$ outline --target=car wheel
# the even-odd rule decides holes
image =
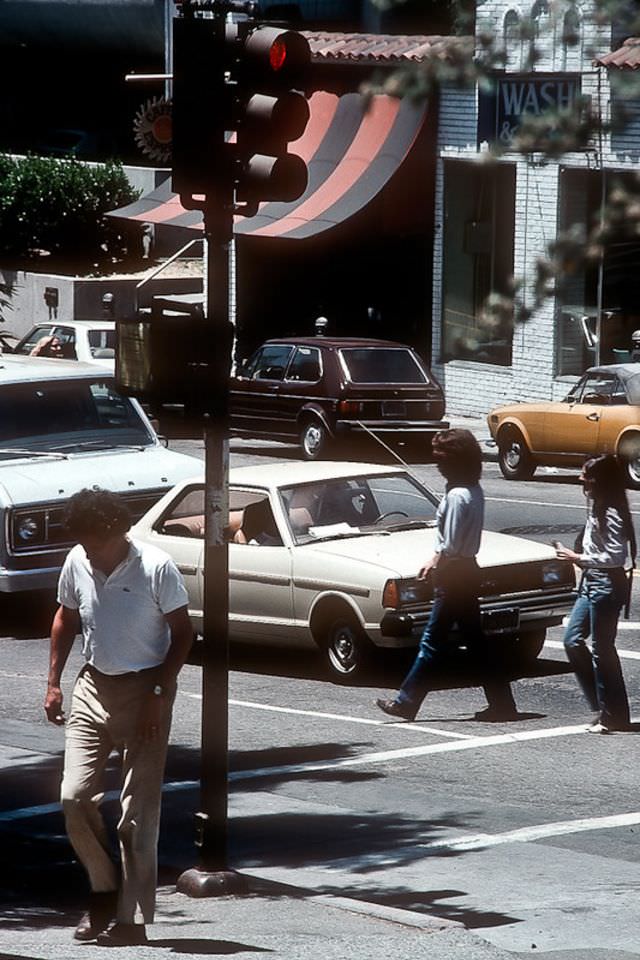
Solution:
[[[304,459],[309,460],[315,460],[319,459],[326,454],[330,444],[330,438],[327,430],[321,420],[313,418],[304,423],[301,430],[300,437],[300,445]]]
[[[331,678],[338,683],[349,683],[360,679],[366,672],[371,660],[372,647],[370,642],[363,630],[354,618],[344,614],[332,620],[327,625],[324,637],[324,647]]]
[[[535,471],[535,464],[524,439],[519,431],[515,429],[510,429],[498,435],[498,458],[500,469],[505,479],[512,480],[524,480],[531,479]]]
[[[627,485],[632,489],[640,489],[640,436],[636,435],[625,435],[622,440],[618,454],[624,470]]]

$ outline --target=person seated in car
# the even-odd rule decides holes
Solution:
[[[282,545],[282,541],[276,525],[272,510],[268,500],[264,499],[250,504],[245,507],[241,526],[234,536],[234,542],[255,545]]]

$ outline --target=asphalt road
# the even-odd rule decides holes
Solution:
[[[373,698],[396,687],[404,665],[386,661],[367,685],[342,688],[325,681],[317,663],[295,656],[235,655],[230,680],[230,849],[234,866],[317,890],[460,920],[490,942],[520,955],[559,960],[619,960],[640,956],[638,837],[640,833],[637,763],[638,733],[592,736],[583,731],[589,715],[566,665],[559,628],[551,631],[541,658],[528,675],[516,677],[515,690],[521,717],[516,723],[492,725],[473,721],[473,712],[485,705],[472,677],[449,676],[429,695],[416,724],[393,723],[376,709]],[[64,847],[59,820],[37,815],[37,804],[51,804],[56,792],[62,732],[45,724],[42,709],[47,651],[42,635],[42,598],[3,606],[0,616],[1,745],[38,745],[44,754],[40,768],[27,774],[18,765],[1,771],[0,827],[7,841],[19,810],[19,835],[48,840],[59,858]],[[542,540],[565,539],[569,544],[582,523],[583,497],[574,477],[549,473],[528,484],[505,483],[492,463],[484,473],[488,527]],[[190,865],[194,859],[190,813],[197,808],[201,703],[199,667],[187,666],[182,674],[168,767],[161,849],[164,868]],[[618,642],[635,719],[640,721],[640,626],[636,601],[630,623],[621,626]],[[255,443],[232,444],[231,465],[266,455]],[[13,863],[0,887],[26,872],[31,848],[20,845],[20,863]],[[432,465],[414,465],[415,472],[436,490],[443,486]],[[280,460],[296,457],[294,448],[270,447],[266,454]],[[173,439],[171,447],[202,451],[199,441]],[[640,494],[631,494],[633,512],[640,517]]]

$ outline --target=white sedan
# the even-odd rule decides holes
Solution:
[[[373,464],[317,462],[240,467],[230,471],[229,535],[230,639],[264,645],[299,645],[322,651],[334,680],[349,681],[362,673],[376,648],[403,648],[416,646],[432,605],[432,585],[416,579],[417,571],[434,549],[436,497],[404,469]],[[484,631],[498,641],[506,640],[524,660],[535,658],[543,646],[546,628],[559,623],[572,605],[575,580],[573,565],[556,559],[553,547],[505,534],[484,532],[478,560],[483,572],[481,597]],[[204,539],[204,486],[201,478],[182,482],[152,507],[132,530],[133,536],[163,548],[175,559],[187,582],[194,629],[202,630]]]

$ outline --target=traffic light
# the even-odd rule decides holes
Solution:
[[[173,24],[172,161],[172,188],[175,193],[189,197],[198,194],[207,195],[226,186],[231,189],[230,160],[225,151],[225,131],[230,123],[231,89],[225,79],[225,23],[217,18],[175,17]]]
[[[239,211],[249,215],[261,201],[292,201],[299,198],[306,188],[308,176],[305,161],[298,156],[287,152],[289,142],[297,140],[305,130],[310,115],[307,101],[301,90],[311,57],[309,45],[305,37],[296,31],[251,22],[238,24],[238,35],[235,41],[230,73],[235,86],[232,126],[236,129],[235,162],[236,200],[246,206]]]

